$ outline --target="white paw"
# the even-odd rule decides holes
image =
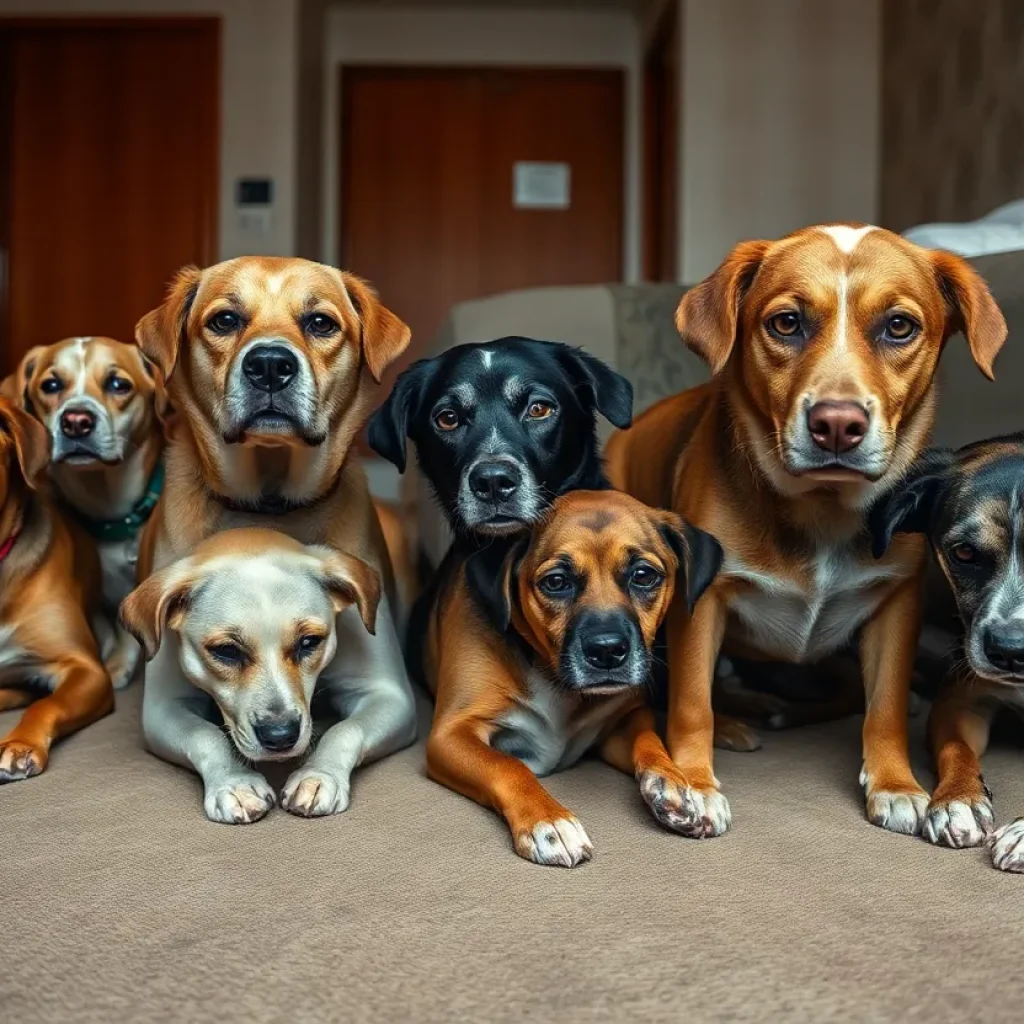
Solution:
[[[994,817],[991,805],[986,798],[975,802],[962,801],[934,802],[929,805],[922,829],[922,836],[931,843],[955,848],[975,847],[981,845],[994,828]]]
[[[928,794],[922,790],[890,791],[874,788],[866,771],[862,768],[859,779],[861,785],[865,792],[867,817],[872,824],[900,834],[917,835],[921,834],[929,802]]]
[[[260,820],[271,810],[275,803],[275,793],[261,776],[253,774],[207,790],[204,805],[207,816],[212,821],[230,824],[246,824]]]
[[[714,789],[702,790],[676,783],[653,771],[646,771],[639,779],[641,794],[657,821],[670,830],[690,838],[705,838],[721,835],[731,826],[731,810],[727,800],[720,791]]]
[[[1019,818],[1014,821],[1001,827],[989,836],[988,842],[994,867],[1002,871],[1024,873],[1024,818]]]
[[[317,817],[341,813],[349,807],[349,783],[347,778],[340,778],[333,774],[304,767],[293,773],[288,779],[282,792],[282,807],[290,813],[305,817]]]
[[[529,832],[520,833],[515,838],[515,849],[520,856],[537,864],[559,866],[571,868],[591,859],[593,848],[592,843],[578,820],[573,817],[549,822],[540,822]]]

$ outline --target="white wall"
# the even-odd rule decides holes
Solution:
[[[222,17],[220,200],[219,248],[221,259],[246,253],[291,254],[296,248],[297,95],[298,69],[297,15],[299,0],[0,0],[0,14],[41,16],[55,14],[89,16],[118,15],[213,15]],[[234,208],[234,182],[240,177],[271,177],[275,184],[275,207],[269,233],[252,233],[241,229]]]
[[[874,221],[878,215],[881,32],[879,0],[680,0],[683,4],[681,73],[683,106],[680,173],[680,265],[682,281],[693,282],[711,272],[734,243],[744,238],[779,236],[807,224],[831,220]]]
[[[324,261],[337,261],[338,187],[338,69],[340,64],[485,64],[622,67],[627,71],[626,175],[624,251],[623,258],[626,280],[637,280],[640,270],[640,49],[636,19],[626,10],[542,10],[498,8],[408,8],[378,5],[335,7],[328,12],[326,71],[324,201]]]

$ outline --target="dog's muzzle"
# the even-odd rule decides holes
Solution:
[[[624,613],[618,612],[607,614],[589,612],[581,615],[570,625],[562,655],[562,680],[571,688],[582,693],[601,694],[642,685],[647,679],[650,668],[650,657],[636,622]]]
[[[784,449],[783,457],[786,470],[794,476],[838,471],[861,476],[869,480],[876,480],[884,474],[886,463],[878,430],[869,410],[858,401],[827,401],[805,402],[802,416],[798,416]]]
[[[468,527],[477,531],[497,535],[519,531],[535,521],[541,510],[537,487],[528,469],[521,463],[509,457],[495,457],[477,460],[463,472],[458,498],[459,512]]]
[[[58,410],[52,431],[53,463],[60,463],[88,465],[98,461],[110,465],[120,463],[124,456],[124,442],[117,434],[106,410],[86,400],[72,400]]]

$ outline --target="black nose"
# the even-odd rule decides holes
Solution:
[[[93,432],[96,422],[95,416],[87,410],[67,409],[61,416],[60,424],[62,432],[66,437],[74,439],[85,437]]]
[[[288,750],[294,747],[298,740],[301,732],[301,720],[297,717],[268,717],[254,720],[254,732],[257,739],[263,748],[270,751],[279,752]]]
[[[591,666],[598,669],[609,670],[620,668],[628,656],[630,647],[628,639],[624,633],[617,631],[609,631],[586,636],[581,643],[584,659]]]
[[[281,391],[289,386],[297,373],[298,366],[296,357],[285,347],[277,345],[265,345],[255,347],[245,356],[242,366],[243,372],[251,385],[258,390],[273,393]]]
[[[512,463],[504,461],[479,463],[471,472],[468,481],[470,489],[475,496],[481,500],[495,502],[507,500],[518,488],[522,479],[521,471]]]
[[[1024,672],[1024,628],[1016,626],[1006,626],[1001,628],[987,630],[983,639],[984,655],[994,667],[1003,671],[1017,673]]]

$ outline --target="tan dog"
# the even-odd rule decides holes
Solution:
[[[947,253],[926,251],[880,228],[838,225],[805,229],[776,242],[741,243],[711,277],[683,296],[676,323],[686,343],[707,361],[715,375],[711,383],[660,402],[608,445],[609,474],[614,482],[649,504],[666,506],[719,539],[726,553],[722,571],[692,617],[678,601],[668,617],[670,704],[667,741],[676,766],[675,799],[691,820],[691,835],[710,836],[726,831],[732,815],[712,770],[711,682],[718,652],[798,664],[822,661],[859,635],[866,700],[862,781],[871,822],[898,832],[920,833],[928,802],[910,767],[907,745],[908,693],[920,623],[920,577],[926,554],[924,538],[901,535],[879,561],[874,559],[866,526],[866,509],[898,485],[929,434],[935,401],[934,376],[940,353],[951,334],[963,330],[979,368],[988,376],[1006,334],[1005,322],[981,279],[964,260]]]
[[[77,337],[33,349],[21,361],[14,388],[23,406],[44,424],[51,437],[51,475],[60,496],[80,526],[97,542],[102,570],[104,597],[116,619],[116,609],[135,585],[139,538],[162,488],[163,423],[168,410],[165,390],[156,368],[144,358],[136,346],[101,337]],[[139,658],[139,648],[130,634],[120,632],[106,661],[116,689],[132,680]]]
[[[0,783],[18,781],[40,773],[46,768],[52,743],[102,717],[114,708],[111,681],[101,662],[89,621],[99,594],[99,569],[92,545],[77,542],[56,511],[41,480],[49,458],[48,437],[40,424],[8,400],[0,397],[0,711],[29,706],[20,721],[0,743]]]
[[[381,530],[361,466],[347,455],[370,408],[372,392],[385,369],[408,346],[409,329],[381,304],[364,282],[332,268],[300,259],[244,257],[201,270],[189,267],[179,273],[164,304],[139,321],[136,340],[166,378],[177,421],[167,448],[165,491],[146,529],[140,554],[140,579],[191,554],[207,538],[226,529],[256,526],[276,529],[305,544],[327,545],[360,559],[381,576],[384,587],[373,637],[353,609],[343,612],[337,621],[339,654],[325,670],[326,681],[346,698],[334,708],[343,721],[331,728],[285,789],[284,806],[295,813],[321,815],[346,809],[352,769],[410,743],[415,735],[414,703],[394,622],[392,576]],[[167,760],[190,765],[205,775],[214,769],[193,759],[195,732],[208,732],[207,721],[180,699],[194,689],[164,646],[147,668],[143,720],[149,746]],[[237,757],[227,736],[215,750],[224,776],[235,770]]]
[[[175,648],[180,670],[194,689],[189,704],[206,704],[209,714],[191,731],[185,766],[194,767],[204,778],[206,814],[216,822],[245,823],[261,819],[275,803],[275,796],[264,777],[236,759],[230,765],[219,755],[225,737],[210,704],[215,704],[232,743],[245,762],[274,761],[300,757],[309,749],[312,737],[311,703],[315,694],[337,710],[354,697],[344,691],[344,678],[321,679],[337,652],[336,616],[354,603],[367,630],[373,632],[381,586],[378,575],[363,562],[327,547],[305,546],[280,533],[257,529],[223,531],[200,544],[192,555],[152,575],[122,605],[122,618],[152,659],[166,642]],[[320,780],[293,776],[283,794],[286,807],[307,815],[318,805]]]

